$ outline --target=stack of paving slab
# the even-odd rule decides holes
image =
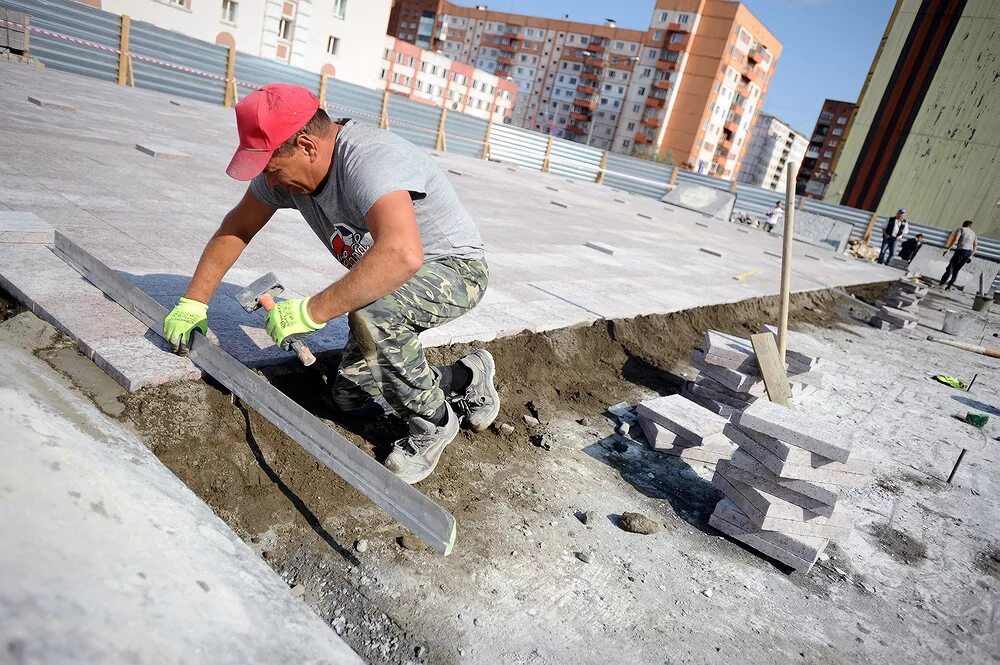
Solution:
[[[886,297],[880,309],[870,320],[871,325],[884,330],[914,329],[919,321],[919,302],[928,292],[928,287],[918,282],[902,279],[895,283]]]
[[[757,551],[798,571],[809,571],[830,540],[844,539],[851,531],[851,523],[844,510],[836,507],[841,491],[861,484],[870,472],[870,464],[851,458],[851,439],[837,425],[765,400],[757,400],[740,415],[736,423],[727,425],[724,432],[738,447],[730,460],[718,463],[712,482],[726,497],[716,507],[709,522],[714,527]]]
[[[640,402],[636,410],[638,420],[649,446],[654,450],[685,459],[715,465],[721,460],[728,460],[736,449],[735,445],[723,432],[729,421],[681,395],[676,394]]]
[[[750,340],[710,329],[704,336],[703,350],[693,350],[690,363],[700,372],[698,378],[686,385],[684,394],[692,400],[726,418],[734,417],[760,398],[766,398],[766,392],[757,359]],[[792,398],[801,398],[814,393],[822,387],[822,364],[829,353],[828,349],[809,335],[789,331],[786,354],[786,371],[789,378]],[[775,327],[765,325],[761,331],[776,334]]]

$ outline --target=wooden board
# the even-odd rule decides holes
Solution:
[[[193,331],[188,355],[194,364],[217,380],[348,483],[383,509],[437,551],[446,555],[452,551],[456,535],[456,523],[453,516],[414,488],[400,480],[385,467],[197,331]],[[89,281],[156,333],[162,334],[163,321],[168,312],[164,307],[56,230],[55,253]]]
[[[764,382],[766,391],[770,401],[790,408],[791,389],[785,369],[782,363],[774,335],[768,332],[751,335],[750,339]]]

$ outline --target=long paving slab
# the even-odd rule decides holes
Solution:
[[[118,271],[163,304],[171,307],[184,289],[207,240],[245,190],[245,184],[231,180],[223,173],[237,141],[232,109],[8,62],[0,62],[0,142],[0,210],[31,212]],[[671,312],[778,293],[781,239],[645,198],[587,182],[448,154],[434,154],[479,224],[487,246],[492,281],[483,301],[472,313],[422,335],[426,345],[489,340],[527,330],[538,332],[610,319]],[[252,366],[287,358],[270,345],[261,319],[240,311],[231,296],[258,276],[273,270],[287,287],[287,297],[313,295],[345,272],[295,211],[278,211],[228,274],[210,306],[210,326],[224,347]],[[896,279],[899,271],[852,260],[812,246],[808,249],[820,259],[794,264],[793,290],[802,291]],[[191,365],[160,371],[162,350],[150,335],[107,333],[91,328],[86,315],[69,334],[79,339],[115,339],[153,373],[130,369],[130,389],[191,375]],[[35,305],[54,312],[58,286],[32,268],[31,245],[0,245],[0,274],[14,289],[48,291]],[[309,343],[319,353],[341,349],[345,338],[343,320]],[[191,156],[190,160],[162,159],[136,149],[136,145],[156,146],[158,152]],[[123,330],[129,326],[121,312],[93,324]],[[56,101],[75,110],[33,104],[28,97]],[[614,248],[613,253],[591,249],[596,242]],[[759,270],[750,278],[735,281],[736,274]]]

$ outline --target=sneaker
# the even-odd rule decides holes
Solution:
[[[478,350],[462,358],[459,362],[469,369],[472,375],[472,380],[464,395],[460,395],[452,401],[458,412],[462,414],[462,426],[474,432],[481,432],[491,425],[498,416],[500,409],[500,398],[495,386],[495,364],[492,356],[487,350]]]
[[[460,429],[459,418],[450,405],[446,403],[448,418],[445,425],[437,426],[425,419],[414,416],[409,421],[409,436],[396,442],[392,451],[385,462],[386,467],[402,480],[412,485],[428,477],[434,470],[443,451],[456,437]]]

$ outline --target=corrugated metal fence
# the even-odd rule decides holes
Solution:
[[[639,195],[660,198],[667,192],[676,167],[658,162],[609,153],[579,143],[504,124],[492,124],[488,130],[486,121],[451,110],[446,114],[442,133],[446,150],[457,154],[511,162],[530,170],[544,170],[582,180],[597,180],[602,172],[604,185]],[[118,78],[120,16],[66,0],[0,0],[1,6],[31,15],[31,55],[54,69],[114,81]],[[132,20],[129,44],[136,86],[220,104],[225,97],[228,49]],[[436,148],[442,112],[438,107],[402,97],[389,96],[386,116],[389,128],[420,147]],[[278,81],[301,85],[319,93],[322,81],[321,75],[251,54],[238,53],[235,62],[236,91],[241,95],[266,83]],[[351,116],[377,123],[382,117],[383,91],[330,79],[326,91],[327,108],[334,116]],[[850,223],[860,237],[869,223],[871,212],[809,199],[800,202],[802,209]],[[740,184],[735,186],[737,212],[760,215],[784,193]],[[678,169],[675,179],[733,192],[730,182]],[[929,243],[943,246],[949,231],[911,222],[911,233],[923,233]],[[979,254],[1000,261],[1000,240],[981,239]],[[885,222],[879,219],[876,230]]]

